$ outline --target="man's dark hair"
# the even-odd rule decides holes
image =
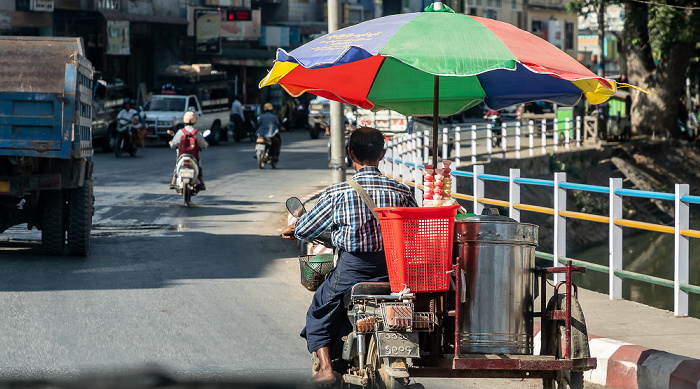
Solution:
[[[371,127],[359,127],[351,134],[349,142],[348,149],[352,150],[357,160],[362,162],[365,161],[375,161],[379,159],[384,148],[384,135],[378,130]]]

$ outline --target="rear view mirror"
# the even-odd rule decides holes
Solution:
[[[306,211],[301,201],[296,197],[292,197],[286,200],[286,206],[288,210],[289,213],[298,218],[299,217],[303,215]]]

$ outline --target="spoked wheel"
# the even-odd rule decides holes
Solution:
[[[70,255],[83,257],[87,255],[90,245],[90,236],[92,224],[93,209],[94,201],[92,180],[85,180],[84,186],[78,188],[72,189],[70,193],[68,212],[68,250]]]
[[[45,252],[50,255],[62,255],[65,245],[65,230],[64,226],[65,204],[65,198],[62,190],[42,191],[42,204],[43,212],[42,219],[42,246]]]
[[[191,190],[189,184],[185,184],[183,187],[183,191],[184,205],[190,205],[191,203],[191,197],[192,195]]]
[[[123,153],[125,140],[122,134],[117,134],[115,138],[114,148],[114,152],[116,157],[121,157]]]
[[[367,348],[367,367],[370,371],[370,376],[372,379],[371,388],[380,389],[405,389],[408,380],[403,378],[399,379],[390,376],[387,371],[386,367],[378,354],[377,346],[376,335],[372,335],[369,340],[369,344]]]
[[[582,309],[577,299],[571,295],[571,358],[589,358],[590,356],[587,331]],[[542,335],[546,341],[542,351],[542,355],[552,355],[558,358],[562,358],[562,345],[565,341],[565,320],[559,320],[555,321],[551,320],[542,330]],[[567,388],[576,389],[583,389],[583,372],[571,371],[562,371],[557,373],[557,379],[547,379],[543,380],[543,387],[546,389],[552,389],[556,388],[561,389]],[[566,294],[560,294],[551,298],[547,306],[547,311],[566,309]]]

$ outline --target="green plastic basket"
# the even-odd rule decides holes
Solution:
[[[327,276],[334,267],[333,258],[333,254],[319,254],[317,255],[305,255],[299,256],[300,269],[301,273],[301,284],[310,291],[315,291],[325,280]]]

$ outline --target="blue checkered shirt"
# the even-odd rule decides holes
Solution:
[[[370,210],[365,204],[360,195],[348,184],[343,182],[332,185],[322,193],[311,211],[301,216],[295,223],[295,236],[300,239],[311,238],[317,236],[326,229],[331,229],[332,241],[335,247],[348,252],[375,252],[383,250],[383,246],[379,221],[375,219]],[[364,167],[351,178],[359,183],[372,199],[378,207],[416,207],[417,203],[410,190],[407,186],[385,176],[376,167]]]

